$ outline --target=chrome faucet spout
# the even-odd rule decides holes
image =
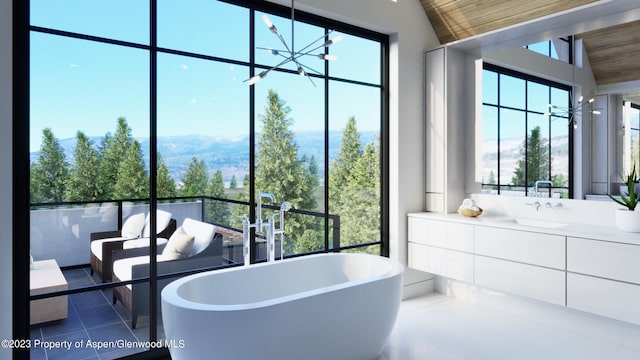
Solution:
[[[271,202],[275,202],[276,200],[274,195],[270,193],[262,192],[261,191],[258,195],[257,204],[256,220],[255,222],[257,231],[259,232],[263,232],[264,231],[264,227],[262,219],[262,198],[266,198],[271,200]]]
[[[534,191],[535,197],[538,197],[539,189],[539,185],[542,184],[548,184],[550,190],[553,185],[553,182],[549,180],[537,180],[536,182],[535,180]],[[551,198],[551,192],[549,192],[549,198]]]

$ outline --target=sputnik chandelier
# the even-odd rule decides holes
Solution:
[[[326,48],[334,44],[343,39],[342,34],[332,39],[328,39],[329,35],[333,30],[322,36],[300,50],[296,51],[294,47],[294,0],[291,0],[291,48],[287,43],[276,27],[265,14],[261,17],[270,31],[276,35],[284,47],[284,49],[277,49],[258,47],[256,48],[269,51],[273,55],[284,58],[280,63],[244,81],[251,85],[264,78],[269,72],[282,66],[288,63],[293,62],[297,68],[297,72],[302,76],[306,76],[315,87],[315,84],[309,75],[308,70],[320,75],[321,73],[308,66],[302,64],[300,59],[305,56],[309,56],[318,58],[322,60],[329,61],[337,60],[337,56],[326,53]],[[325,53],[317,53],[320,48],[325,48]],[[320,45],[316,45],[322,40],[324,40]]]
[[[568,118],[568,124],[573,126],[574,129],[577,129],[578,125],[577,121],[575,118],[575,114],[586,110],[585,106],[589,105],[589,113],[598,115],[602,113],[598,110],[595,110],[591,108],[594,98],[590,98],[587,102],[583,102],[583,98],[584,97],[580,96],[577,106],[570,108],[564,107],[560,107],[555,105],[549,104],[549,111],[543,114],[546,116],[559,117]]]

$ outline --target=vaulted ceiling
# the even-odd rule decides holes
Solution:
[[[508,27],[528,22],[551,15],[567,11],[582,6],[598,2],[598,0],[420,0],[432,26],[441,43],[445,44],[496,31]],[[583,39],[596,82],[600,85],[636,80],[640,79],[640,68],[638,64],[640,52],[640,20],[575,35],[577,39]]]

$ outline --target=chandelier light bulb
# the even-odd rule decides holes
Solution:
[[[596,100],[594,98],[590,98],[588,101],[590,103],[592,103]]]
[[[344,36],[343,35],[339,35],[335,37],[334,38],[329,40],[325,42],[324,46],[327,47],[336,43],[342,40],[343,40]]]
[[[318,58],[329,61],[333,61],[337,60],[337,56],[336,55],[326,54],[317,54]]]
[[[262,15],[262,18],[264,22],[269,29],[270,30],[274,33],[277,33],[277,29],[270,20],[267,16],[268,15]]]
[[[266,71],[264,71],[257,75],[256,75],[249,79],[248,84],[251,85],[255,84],[257,82],[266,76]]]
[[[596,115],[600,115],[601,113],[601,112],[597,110],[593,110],[592,113]]]
[[[306,74],[303,68],[301,67],[303,66],[298,66],[297,70],[298,72],[301,76],[305,76]]]

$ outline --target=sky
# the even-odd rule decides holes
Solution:
[[[43,128],[50,127],[58,139],[74,138],[79,129],[89,136],[100,136],[115,131],[118,116],[126,117],[134,137],[149,137],[149,52],[145,50],[33,32],[31,38],[30,151],[36,151],[40,148]],[[211,61],[160,52],[157,59],[158,136],[197,134],[225,138],[246,135],[249,131],[249,86],[243,81],[249,78],[249,70],[247,66]],[[249,61],[249,10],[240,7],[210,0],[190,0],[184,1],[158,0],[158,47],[166,48],[243,61]],[[112,0],[105,2],[78,0],[31,0],[31,25],[85,34],[145,45],[149,43],[148,1],[138,0]],[[293,131],[324,130],[324,83],[314,79],[315,87],[308,79],[297,75],[271,72],[256,85],[256,115],[263,113],[268,90],[275,90],[291,109],[290,115],[294,120]],[[330,86],[330,130],[342,129],[350,116],[355,116],[361,131],[380,130],[380,90],[331,81]],[[378,43],[347,35],[345,39],[330,48],[331,54],[337,55],[338,60],[329,64],[330,75],[378,84],[381,64]],[[256,13],[256,47],[283,49],[277,37],[266,27],[261,17],[262,13]],[[296,22],[294,33],[295,49],[300,49],[322,36],[322,30],[318,27]],[[291,19],[268,15],[290,47]],[[256,50],[256,61],[267,66],[275,65],[283,59],[264,50]],[[302,64],[324,72],[324,62],[313,55],[302,58]]]

